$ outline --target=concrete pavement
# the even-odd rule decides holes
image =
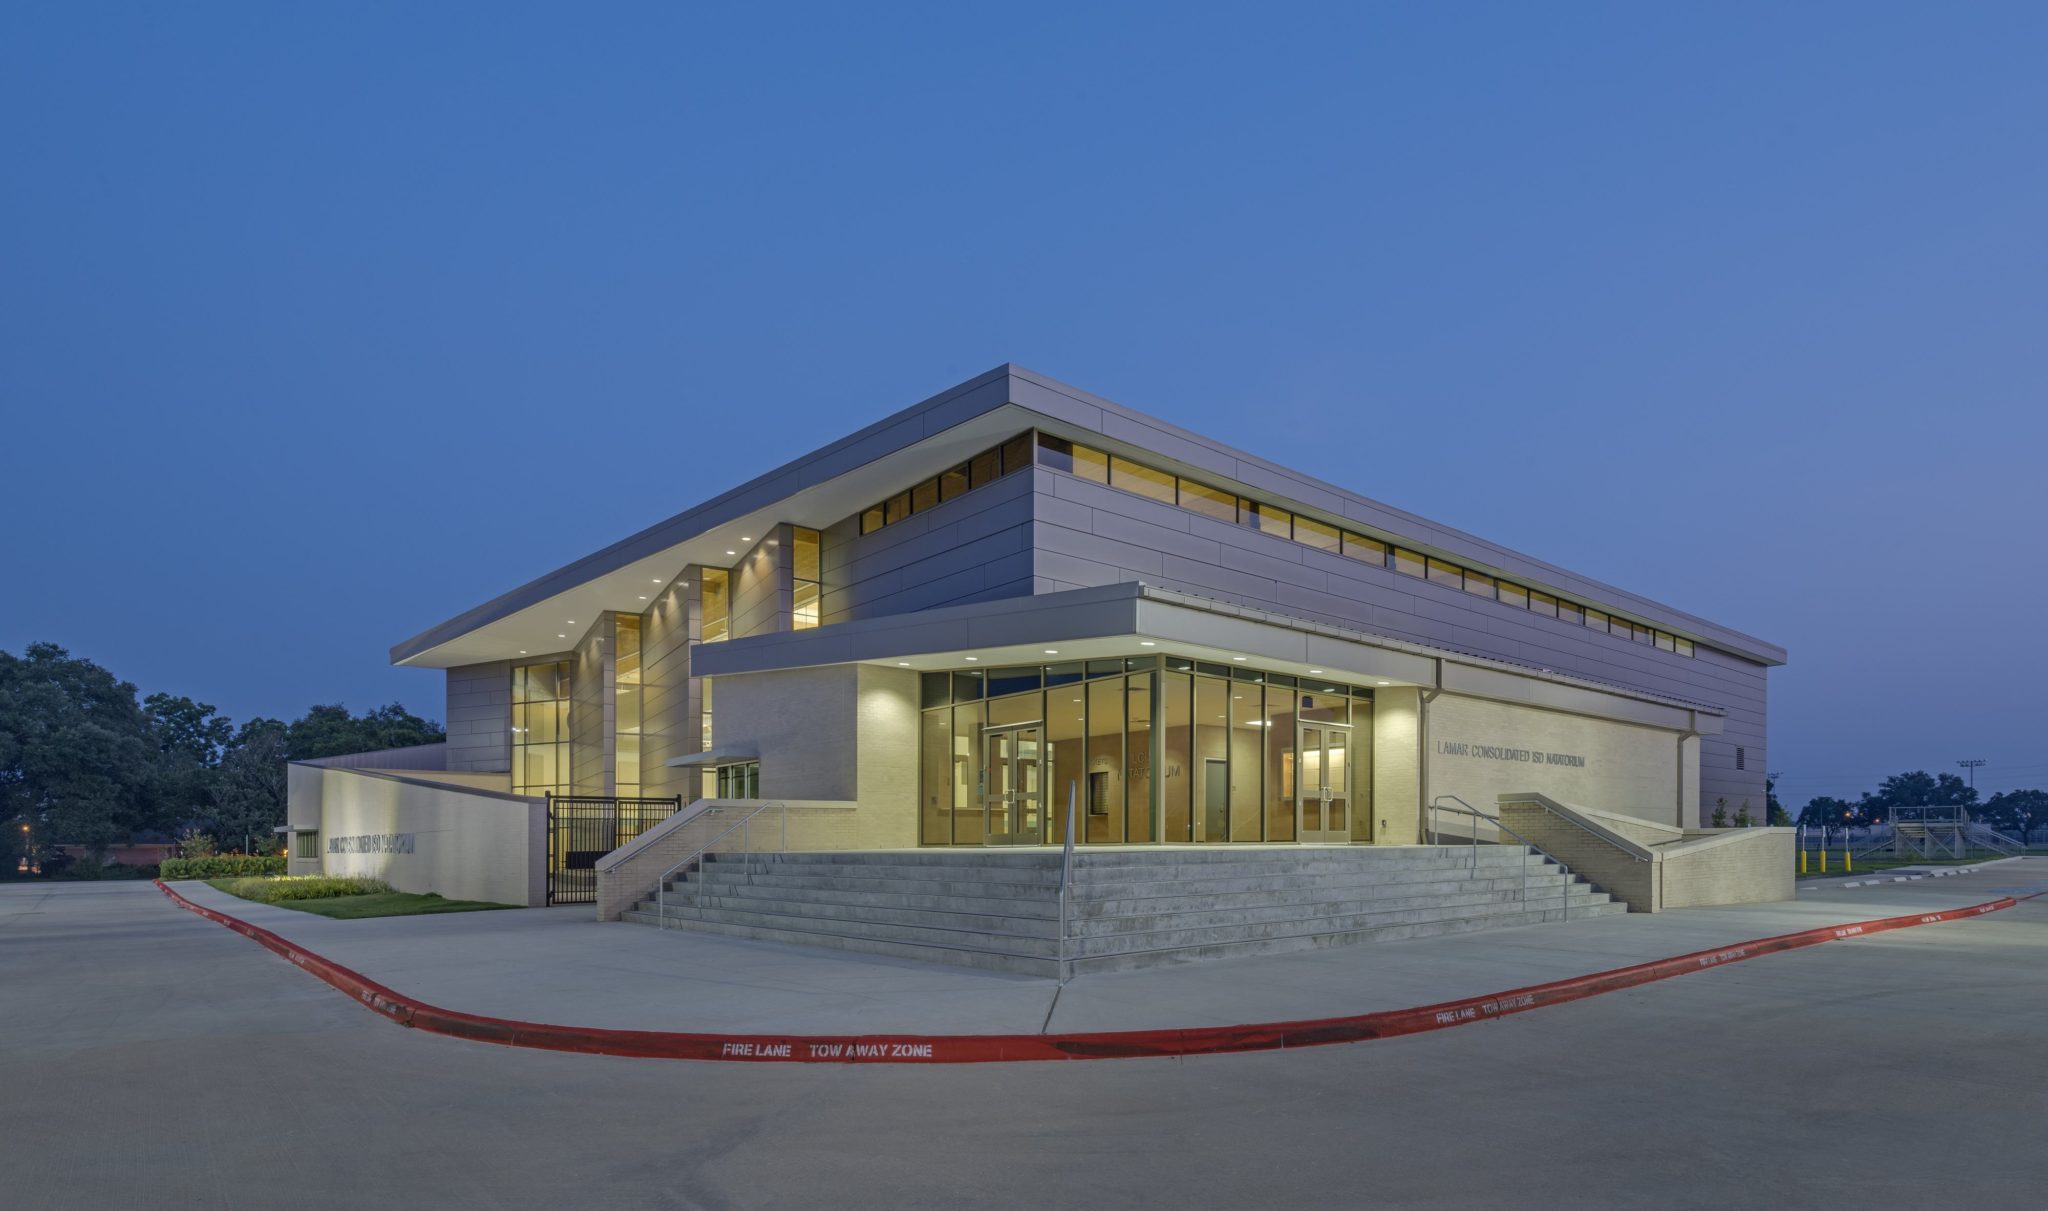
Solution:
[[[621,1208],[1494,1208],[1553,1202],[1579,1208],[2040,1208],[2048,1167],[2038,1136],[2048,1072],[2038,1024],[2048,997],[2048,899],[1977,919],[1815,947],[1467,1028],[1351,1046],[1173,1060],[916,1068],[728,1066],[521,1051],[423,1035],[376,1017],[242,937],[175,907],[146,884],[0,885],[0,1204],[30,1208],[349,1209],[371,1206],[514,1209],[594,1205]],[[1843,895],[1817,915],[1835,919],[1938,904],[1928,890],[1979,899],[2040,884],[2037,868],[1927,883],[1884,905]]]
[[[1079,977],[1056,995],[1052,981],[827,950],[594,922],[587,906],[343,921],[243,901],[193,881],[175,885],[194,901],[258,925],[422,1002],[479,1015],[551,1024],[684,1032],[1009,1034],[1139,1030],[1313,1019],[1409,1007],[1486,994],[1814,927],[1974,904],[1986,899],[1969,876],[1871,887],[1816,889],[1791,903],[1683,910]],[[2048,861],[2011,864],[2030,878],[2048,884]]]

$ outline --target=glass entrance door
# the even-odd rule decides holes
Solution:
[[[983,734],[982,774],[983,782],[984,845],[1034,845],[1044,843],[1043,744],[1041,723],[987,730]]]
[[[1347,843],[1351,840],[1349,802],[1349,749],[1352,730],[1347,726],[1304,722],[1299,731],[1296,810],[1298,839],[1305,843]]]

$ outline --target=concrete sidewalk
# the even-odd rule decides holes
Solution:
[[[2048,890],[2048,859],[2022,859],[1947,878],[1851,888],[1815,887],[1784,903],[1644,914],[1082,977],[1057,992],[1051,981],[831,951],[594,922],[587,906],[340,921],[244,901],[193,881],[173,885],[187,899],[260,926],[420,1001],[478,1015],[565,1025],[677,1032],[1015,1034],[1159,1029],[1312,1019],[1411,1007],[1521,987],[1814,927],[1967,906],[2006,895]],[[1971,929],[1965,922],[1927,926],[1928,931]],[[1797,963],[1790,955],[1760,958],[1757,963]],[[193,916],[194,927],[220,928]],[[1845,945],[1885,945],[1874,938]],[[183,912],[166,898],[162,911]]]

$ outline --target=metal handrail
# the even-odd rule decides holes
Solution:
[[[1057,981],[1063,985],[1069,979],[1068,942],[1067,937],[1069,886],[1074,847],[1076,784],[1070,781],[1070,792],[1065,825],[1064,840],[1058,886],[1058,952]]]
[[[1539,845],[1503,823],[1499,818],[1477,810],[1455,795],[1440,795],[1428,805],[1431,845],[1437,844],[1436,812],[1449,811],[1489,821],[1501,832],[1513,837],[1528,849],[1559,866],[1565,877],[1561,892],[1561,907],[1562,919],[1568,921],[1570,895],[1574,876],[1568,864]],[[1522,870],[1523,887],[1521,899],[1525,905],[1529,902],[1528,887],[1528,863],[1525,855]],[[1471,869],[1476,873],[1479,838],[1475,827],[1471,842],[1473,850]],[[1456,808],[1442,806],[1445,799],[1459,804]]]
[[[787,803],[782,801],[761,803],[713,837],[688,857],[664,871],[657,881],[657,920],[660,927],[667,928],[666,895],[671,878],[678,872],[703,859],[716,846],[735,831],[742,831],[743,859],[743,877],[751,881],[751,823],[754,818],[771,807],[779,809],[781,827],[780,852],[787,852]],[[726,809],[713,807],[706,809],[705,814]],[[693,903],[697,897],[693,891]]]
[[[1652,860],[1644,855],[1637,854],[1618,844],[1613,839],[1583,822],[1561,813],[1550,804],[1537,799],[1515,800],[1536,806],[1556,818],[1576,827],[1605,844],[1619,850],[1634,861],[1647,862]],[[1456,796],[1444,796],[1452,798]]]

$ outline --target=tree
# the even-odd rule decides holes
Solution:
[[[232,737],[232,723],[210,706],[185,697],[154,692],[143,701],[143,712],[154,736],[161,759],[159,798],[172,826],[206,816],[212,809],[217,769],[223,750]]]
[[[1994,794],[1975,816],[1996,828],[2010,832],[2024,841],[2032,829],[2048,823],[2048,792],[2036,789],[2023,789]]]
[[[252,853],[268,849],[274,839],[274,828],[285,823],[287,798],[288,725],[276,719],[258,718],[245,722],[227,745],[212,785],[214,834],[225,844],[246,845]]]
[[[411,714],[397,702],[354,716],[341,704],[316,705],[288,727],[287,748],[291,760],[305,760],[441,742],[447,738],[441,725]]]
[[[1805,826],[1839,828],[1851,823],[1856,813],[1856,806],[1843,799],[1831,796],[1819,796],[1810,800],[1798,817],[1798,823]]]
[[[21,823],[30,823],[39,848],[58,841],[83,845],[97,857],[139,829],[163,826],[164,761],[152,724],[137,702],[134,685],[116,680],[108,671],[51,643],[30,644],[21,657],[0,651],[0,817],[19,835]]]
[[[1961,778],[1949,773],[1931,775],[1924,771],[1914,771],[1887,776],[1876,792],[1864,792],[1857,806],[1860,823],[1878,823],[1889,819],[1893,808],[1929,806],[1967,806],[1976,803],[1976,791]]]

